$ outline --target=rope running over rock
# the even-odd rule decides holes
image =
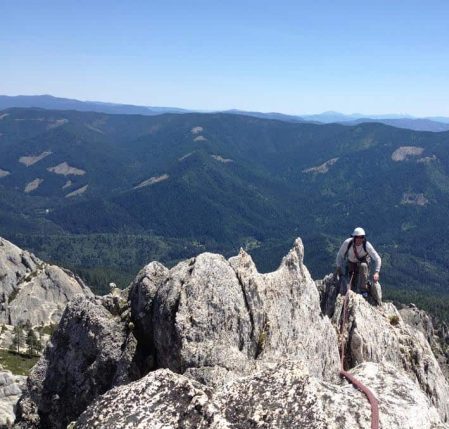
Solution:
[[[371,406],[371,429],[379,429],[379,417],[378,400],[371,390],[358,380],[350,373],[344,370],[345,348],[346,344],[343,336],[349,317],[349,310],[348,308],[349,296],[354,275],[353,273],[344,299],[343,310],[343,314],[340,333],[341,342],[340,365],[340,376],[346,378],[355,387],[363,393],[365,394],[369,401]]]

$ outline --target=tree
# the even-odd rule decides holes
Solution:
[[[12,345],[12,349],[20,353],[20,348],[24,346],[25,342],[25,340],[22,323],[17,324],[19,325],[14,326],[13,332]]]
[[[26,339],[26,343],[28,347],[28,352],[29,356],[32,356],[38,353],[42,348],[42,344],[39,337],[36,334],[32,328],[28,331]]]

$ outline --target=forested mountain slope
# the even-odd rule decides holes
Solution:
[[[132,276],[136,267],[155,257],[169,264],[200,250],[220,251],[229,254],[242,246],[250,250],[262,271],[271,269],[295,236],[302,236],[308,250],[305,259],[316,279],[331,270],[339,244],[357,225],[364,226],[384,261],[382,280],[390,296],[426,300],[428,305],[445,307],[447,297],[449,244],[447,215],[449,206],[449,132],[434,133],[405,130],[374,123],[353,126],[293,123],[229,114],[195,114],[147,116],[33,109],[10,109],[0,112],[0,233],[44,257],[74,268],[105,270],[111,270]]]

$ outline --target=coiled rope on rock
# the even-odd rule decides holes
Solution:
[[[345,295],[343,307],[343,314],[340,332],[341,343],[340,364],[340,376],[345,378],[356,388],[360,391],[365,394],[370,403],[371,409],[371,429],[379,429],[379,416],[378,401],[376,397],[370,389],[357,379],[350,373],[344,370],[345,349],[346,343],[344,338],[344,333],[349,317],[349,312],[348,305],[352,282],[355,274],[353,272]]]

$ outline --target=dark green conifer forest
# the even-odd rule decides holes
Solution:
[[[420,132],[374,123],[345,126],[337,124],[292,123],[231,114],[166,114],[157,116],[115,115],[101,113],[31,109],[8,109],[2,112],[0,148],[0,235],[50,261],[74,270],[98,293],[106,292],[111,281],[125,288],[141,268],[153,259],[170,266],[204,251],[219,252],[227,256],[235,255],[241,247],[249,252],[262,273],[275,269],[298,235],[305,244],[305,263],[316,280],[334,270],[335,255],[341,243],[357,225],[367,229],[369,239],[383,258],[381,280],[386,298],[403,302],[412,302],[449,321],[449,226],[447,219],[449,204],[449,132]],[[25,192],[27,185],[40,178],[38,188]],[[36,159],[47,153],[42,159],[25,166],[23,159]]]

